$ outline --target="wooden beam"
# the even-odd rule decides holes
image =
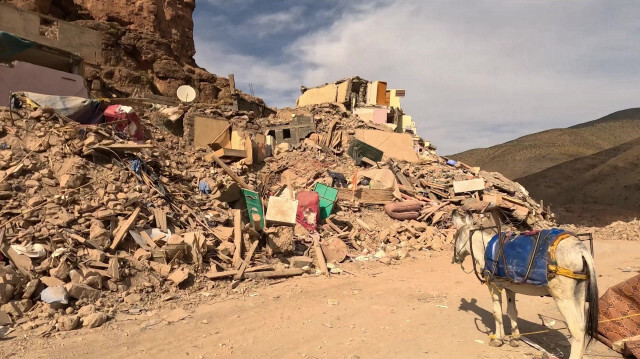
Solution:
[[[259,242],[260,241],[256,240],[252,244],[246,256],[239,269],[237,274],[234,276],[234,280],[238,280],[241,279],[250,262],[257,247]]]
[[[239,184],[241,188],[252,190],[255,189],[251,186],[246,183],[231,170],[219,157],[212,153],[211,153],[207,155],[207,156],[217,163],[235,182]]]
[[[140,212],[140,207],[137,207],[129,217],[124,222],[120,224],[115,232],[114,238],[110,246],[111,250],[115,250],[127,233],[135,221]]]
[[[240,268],[242,259],[241,257],[242,245],[242,231],[241,214],[241,210],[234,210],[234,241],[235,249],[233,257],[233,266],[236,268]]]

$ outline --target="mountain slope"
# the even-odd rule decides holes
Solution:
[[[566,128],[548,130],[521,137],[505,143],[486,148],[473,149],[450,156],[469,165],[478,166],[487,171],[498,171],[510,179],[522,177],[538,172],[563,162],[590,155],[627,142],[640,137],[640,108],[633,108],[616,112],[596,120]]]
[[[516,180],[526,188],[534,198],[544,200],[545,205],[551,205],[560,223],[566,223],[585,224],[593,226],[603,226],[617,220],[627,220],[640,217],[640,137],[623,144],[586,156],[572,160],[553,166],[542,171]]]

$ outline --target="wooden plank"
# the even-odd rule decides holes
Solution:
[[[154,208],[154,214],[156,225],[156,226],[164,232],[168,231],[167,230],[167,224],[166,213],[163,209],[159,208],[155,207],[157,208]]]
[[[393,202],[394,198],[392,189],[358,189],[354,191],[344,188],[339,188],[338,193],[337,200],[347,201],[351,201],[355,198],[360,202],[367,204],[384,204],[388,203]]]
[[[228,75],[230,92],[232,95],[236,93],[235,81],[234,74],[230,74]]]
[[[260,278],[264,279],[271,278],[277,278],[294,276],[301,275],[305,272],[301,269],[284,269],[286,270],[272,271],[251,272],[251,273],[248,272],[244,274],[245,278],[259,279]]]
[[[148,234],[144,231],[140,231],[140,235],[145,242],[152,248],[156,248],[157,246],[155,242],[150,236],[149,234]]]
[[[212,153],[208,155],[207,160],[211,159],[215,162],[237,183],[243,188],[251,190],[254,190],[253,186],[251,186],[247,184],[239,177],[219,158],[214,154]]]
[[[334,231],[335,231],[339,234],[341,234],[345,232],[342,230],[334,223],[328,218],[327,217],[326,222]]]
[[[234,241],[235,249],[233,257],[233,266],[238,269],[241,265],[242,237],[241,210],[234,210]]]
[[[326,261],[317,237],[315,237],[313,242],[314,250],[318,264],[322,273],[326,275],[328,278],[329,274],[330,276]]]
[[[63,229],[64,233],[66,233],[66,235],[82,244],[86,245],[95,249],[102,251],[103,249],[99,246],[90,240],[88,240],[76,234],[71,232],[71,230],[67,229]]]
[[[236,270],[226,270],[228,271],[216,272],[210,271],[204,274],[209,279],[218,279],[227,277],[231,277],[235,275],[240,271]],[[272,271],[275,269],[269,265],[259,265],[261,266],[256,266],[249,268],[245,269],[245,276],[249,273],[261,271]]]
[[[239,269],[237,274],[234,277],[235,281],[241,279],[247,267],[248,267],[254,253],[258,245],[259,241],[257,240],[252,243],[252,244],[245,258]]]
[[[16,267],[21,273],[30,279],[33,279],[35,276],[31,273],[35,270],[32,262],[30,258],[15,251],[9,244],[4,241],[4,237],[6,229],[7,228],[3,228],[0,232],[0,250],[4,256],[8,258]]]
[[[127,150],[132,151],[146,149],[150,149],[154,148],[154,145],[150,144],[125,143],[115,143],[117,144],[113,144],[104,146],[97,145],[99,146],[95,146],[92,148],[105,148],[113,150]]]
[[[119,225],[115,233],[114,238],[110,247],[112,250],[116,249],[131,227],[135,221],[140,212],[140,207],[137,207],[134,211],[129,218]]]

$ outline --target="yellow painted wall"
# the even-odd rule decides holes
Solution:
[[[338,85],[337,86],[337,102],[344,103],[344,102],[348,102],[349,98],[348,90],[350,86],[349,87],[350,83],[351,80],[347,80]]]
[[[337,94],[337,86],[334,84],[329,84],[322,87],[318,87],[309,89],[302,94],[302,95],[298,97],[296,105],[299,107],[302,106],[314,104],[331,103],[335,103]]]
[[[390,91],[389,89],[390,95],[390,103],[389,105],[390,107],[401,108],[400,101],[400,97],[396,95],[396,89],[391,89]]]

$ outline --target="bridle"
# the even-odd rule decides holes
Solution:
[[[486,227],[480,226],[478,227],[473,227],[469,229],[469,234],[465,241],[462,245],[460,251],[458,251],[458,246],[454,244],[454,253],[452,259],[452,264],[457,262],[456,260],[467,243],[469,243],[469,250],[472,262],[473,270],[477,278],[483,285],[488,281],[482,277],[478,271],[475,259],[475,255],[473,250],[472,237],[476,231],[480,231],[482,238],[482,242],[484,247],[484,230],[489,229],[496,229],[500,233],[500,226],[492,226]],[[462,262],[459,262],[462,269],[466,274],[470,274],[471,271],[468,272],[465,270]],[[455,235],[457,240],[461,227]],[[486,252],[486,248],[484,248],[484,252]]]

